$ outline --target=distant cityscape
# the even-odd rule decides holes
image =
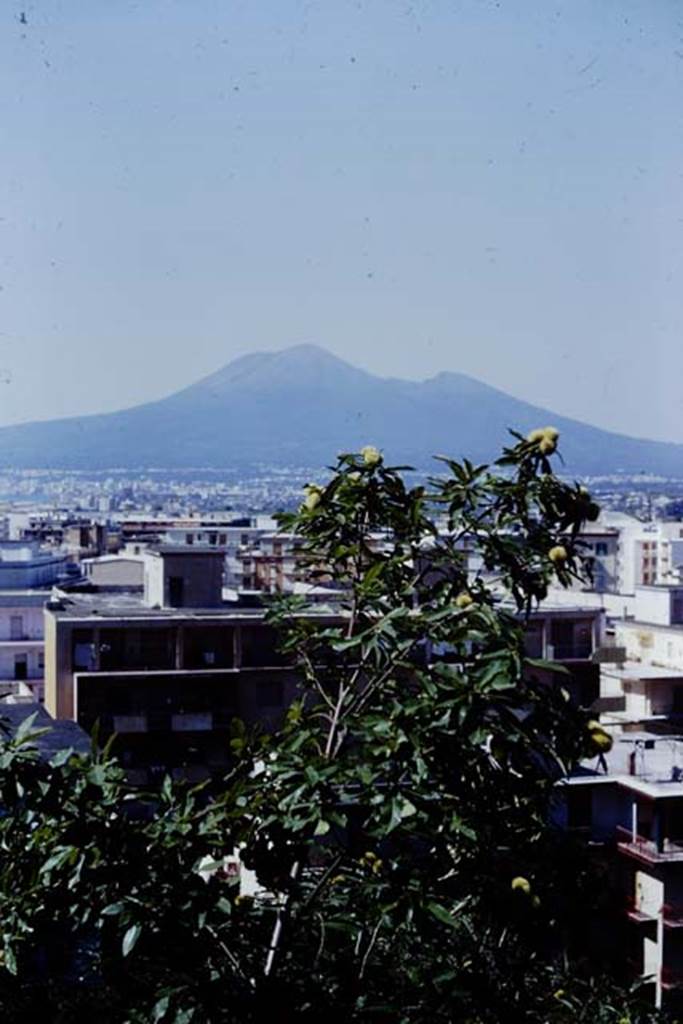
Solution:
[[[29,511],[41,506],[68,514],[82,511],[108,513],[140,511],[187,515],[226,511],[254,513],[290,510],[300,502],[302,489],[307,482],[324,479],[327,469],[319,465],[274,466],[256,465],[247,473],[243,466],[233,470],[203,468],[183,470],[149,469],[137,473],[126,469],[101,470],[17,469],[0,469],[0,514],[19,508]],[[652,474],[583,476],[579,478],[604,509],[628,512],[641,519],[683,516],[683,479]],[[427,479],[425,471],[406,474],[415,481]],[[434,475],[438,475],[439,465],[434,463]]]

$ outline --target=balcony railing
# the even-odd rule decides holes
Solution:
[[[592,643],[589,641],[564,644],[547,644],[547,656],[549,660],[561,661],[564,660],[586,660],[591,658],[593,652]]]
[[[650,903],[639,903],[631,897],[627,902],[626,907],[627,916],[634,922],[641,924],[655,923],[661,913],[665,927],[672,928],[683,927],[683,904],[670,902],[659,905]]]
[[[656,922],[659,911],[647,906],[637,903],[635,899],[631,898],[626,902],[626,912],[629,919],[634,922],[640,924],[647,924]]]
[[[683,970],[667,967],[661,967],[661,983],[663,987],[669,989],[683,987]]]
[[[662,909],[664,922],[665,926],[672,928],[683,928],[683,904],[679,903],[664,903]]]
[[[651,839],[638,835],[634,836],[631,830],[618,826],[616,830],[618,847],[621,851],[632,855],[651,863],[667,861],[683,861],[683,839],[677,841],[666,837],[659,845]]]

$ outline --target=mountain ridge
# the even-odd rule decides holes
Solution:
[[[579,474],[651,472],[683,478],[683,445],[641,439],[607,431],[530,404],[465,374],[445,370],[421,382],[380,376],[361,370],[317,345],[298,345],[288,349],[247,354],[169,396],[116,412],[24,423],[0,428],[0,468],[61,468],[65,469],[226,467],[259,464],[325,466],[339,450],[355,450],[369,442],[384,448],[391,460],[426,466],[436,451],[485,462],[494,457],[509,440],[509,427],[523,432],[552,421],[562,433],[560,447],[569,471]]]

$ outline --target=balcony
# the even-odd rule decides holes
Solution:
[[[626,916],[633,922],[640,925],[656,924],[661,913],[663,923],[666,928],[673,929],[683,928],[683,904],[675,903],[664,903],[660,906],[649,904],[638,903],[631,897],[626,903]]]
[[[665,903],[662,907],[663,919],[665,927],[674,929],[677,928],[683,928],[683,904],[677,903]]]
[[[648,864],[654,864],[668,862],[683,862],[683,840],[674,840],[666,838],[659,844],[640,835],[633,836],[632,830],[617,826],[616,833],[618,850]]]
[[[113,729],[117,734],[140,733],[146,733],[148,730],[147,717],[145,714],[131,714],[127,715],[113,715]]]
[[[626,915],[631,921],[637,924],[648,924],[655,923],[658,917],[658,913],[654,911],[652,907],[637,904],[633,897],[627,901],[626,908]]]
[[[669,989],[680,988],[683,984],[683,970],[667,967],[661,967],[661,984],[663,989]]]
[[[0,646],[8,648],[17,647],[21,648],[32,647],[42,647],[45,642],[43,637],[38,637],[26,635],[16,636],[0,638]]]
[[[587,660],[591,659],[593,651],[592,642],[589,640],[583,642],[548,644],[546,656],[549,660],[557,661],[580,660]]]
[[[171,729],[175,732],[186,732],[209,731],[213,728],[213,715],[209,712],[196,712],[194,713],[182,712],[171,715]]]

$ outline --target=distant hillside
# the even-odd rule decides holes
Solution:
[[[0,468],[185,468],[243,466],[260,462],[275,465],[327,465],[340,450],[353,450],[369,442],[385,448],[391,460],[426,466],[435,452],[481,460],[491,459],[506,440],[509,426],[524,432],[550,422],[562,430],[561,449],[568,471],[579,474],[654,472],[683,478],[683,446],[636,439],[604,431],[525,403],[463,374],[443,373],[421,383],[377,377],[352,366],[316,346],[298,346],[281,352],[253,354],[236,360],[214,374],[165,399],[118,412],[0,428]]]

